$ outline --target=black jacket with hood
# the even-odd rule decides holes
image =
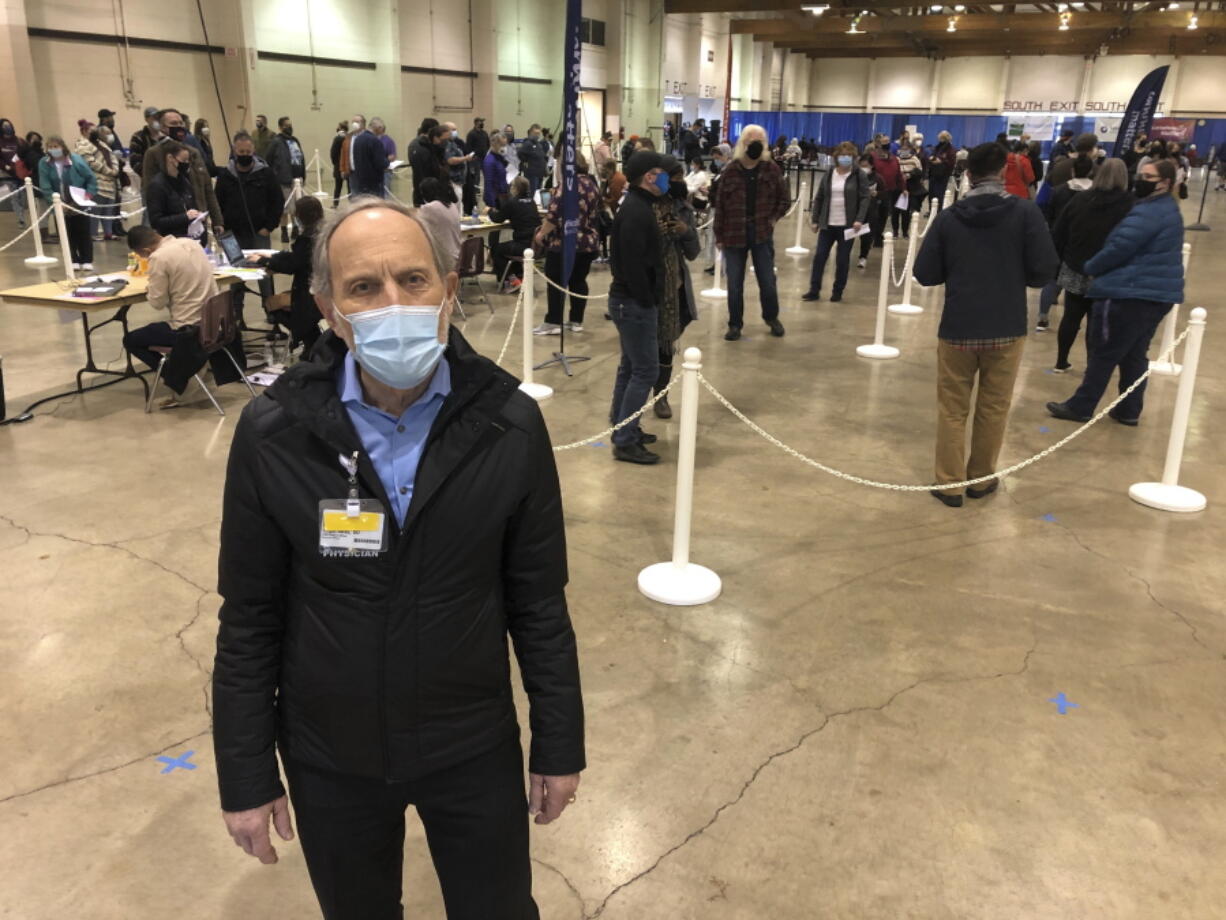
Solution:
[[[327,771],[388,781],[412,780],[473,758],[518,735],[506,640],[511,637],[530,704],[530,772],[564,776],[584,769],[583,718],[575,639],[565,600],[567,569],[560,489],[548,432],[537,405],[517,389],[517,380],[474,352],[454,328],[446,351],[453,385],[428,436],[404,526],[398,528],[381,482],[337,395],[337,374],[347,349],[331,332],[319,341],[311,361],[297,364],[245,409],[234,436],[227,473],[219,562],[220,623],[213,681],[215,752],[223,810],[246,810],[283,795],[276,756]],[[349,477],[339,460],[359,451],[358,482],[361,498],[379,498],[388,515],[388,550],[370,557],[320,553],[320,500],[346,498]]]
[[[257,156],[248,172],[238,172],[233,156],[224,171],[217,178],[215,192],[225,227],[232,231],[247,248],[271,248],[253,245],[260,241],[255,238],[259,230],[273,231],[279,226],[284,207],[284,196],[278,178],[265,161]]]
[[[914,277],[924,286],[946,284],[945,302],[938,334],[940,339],[955,340],[1024,336],[1028,332],[1026,287],[1041,287],[1056,276],[1058,262],[1050,233],[1042,213],[1033,202],[994,191],[976,190],[940,213],[926,234],[914,267]]]
[[[1101,250],[1110,233],[1130,211],[1137,200],[1130,189],[1118,190],[1089,189],[1074,196],[1059,214],[1052,231],[1053,239],[1058,256],[1073,271],[1084,274],[1084,264]]]

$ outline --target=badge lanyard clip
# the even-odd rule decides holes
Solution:
[[[354,450],[351,459],[340,454],[340,460],[349,475],[349,491],[346,503],[346,513],[349,518],[358,518],[361,514],[361,506],[358,489],[357,476],[359,452]]]

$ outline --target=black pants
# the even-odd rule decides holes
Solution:
[[[470,173],[463,184],[463,214],[468,215],[472,213],[477,207],[478,195],[477,197],[478,185],[478,179]]]
[[[829,226],[819,231],[811,269],[809,292],[820,293],[825,266],[832,248],[836,248],[836,271],[832,292],[836,295],[841,295],[847,283],[850,261],[854,240],[843,239],[848,226]]]
[[[1086,296],[1066,291],[1064,308],[1057,334],[1057,342],[1058,350],[1056,364],[1056,368],[1066,368],[1069,364],[1069,356],[1084,318],[1090,314],[1093,302]],[[1089,338],[1088,333],[1086,338],[1087,360],[1087,367],[1089,359]]]
[[[72,262],[78,264],[93,263],[93,243],[90,226],[91,218],[65,210],[64,215],[65,225]]]
[[[1144,374],[1148,367],[1147,351],[1153,336],[1172,304],[1140,300],[1094,300],[1087,332],[1089,347],[1089,361],[1080,387],[1066,402],[1067,406],[1082,417],[1093,415],[1117,367],[1119,371],[1119,392],[1123,392]],[[1143,383],[1113,411],[1118,417],[1130,420],[1140,418],[1147,384]]]
[[[156,370],[162,359],[161,355],[151,350],[151,346],[159,346],[170,347],[174,345],[177,334],[167,322],[158,322],[131,330],[123,337],[123,346],[128,352],[151,368]]]
[[[901,210],[896,206],[902,191],[892,191],[889,198],[890,220],[892,231],[895,238],[900,238],[900,224],[901,226],[901,234],[905,236],[909,233],[912,209],[915,204],[909,200],[907,210]]]
[[[591,265],[596,256],[596,252],[576,252],[569,283],[562,281],[562,253],[549,250],[545,256],[545,276],[555,283],[567,288],[571,291],[569,321],[582,324],[587,303],[586,295],[589,293],[588,276]],[[562,323],[563,304],[565,295],[551,285],[547,285],[547,297],[548,307],[545,322],[557,325]]]
[[[491,250],[494,272],[500,281],[504,280],[504,271],[506,272],[505,280],[515,277],[522,277],[522,260],[525,249],[530,248],[532,244],[513,240],[492,243]]]
[[[515,738],[489,753],[415,781],[395,783],[323,772],[289,762],[285,765],[300,841],[314,888],[326,920],[403,920],[402,883],[406,808],[414,804],[423,824],[443,895],[448,920],[540,920],[531,892],[528,817],[521,749]]]
[[[340,197],[344,189],[345,180],[338,173],[334,173],[334,181],[333,204],[334,209],[339,206]]]
[[[865,259],[873,246],[881,247],[883,243],[883,237],[886,218],[885,212],[886,202],[879,199],[870,199],[867,219],[871,229],[870,233],[860,237],[860,258]]]

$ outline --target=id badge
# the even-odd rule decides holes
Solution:
[[[319,505],[319,545],[321,553],[328,556],[345,555],[371,556],[386,551],[388,540],[384,508],[378,499],[347,499],[320,500]]]

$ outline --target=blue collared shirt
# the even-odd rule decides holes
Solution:
[[[446,359],[441,360],[425,393],[398,418],[373,407],[364,400],[358,367],[353,354],[348,353],[337,379],[338,394],[377,473],[391,502],[398,524],[402,527],[412,499],[417,470],[432,426],[451,390],[450,370]]]

